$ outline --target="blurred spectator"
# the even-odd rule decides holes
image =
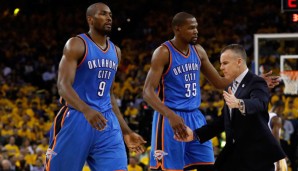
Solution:
[[[128,171],[143,171],[143,169],[138,163],[138,158],[135,156],[130,156],[129,159],[129,163],[127,167]]]
[[[36,151],[40,150],[41,151],[45,154],[46,154],[48,147],[48,141],[47,137],[43,137],[45,138],[42,138],[41,143],[37,146]]]
[[[130,128],[137,131],[138,132],[139,125],[138,114],[139,113],[138,109],[134,107],[134,103],[132,102],[130,102],[126,109],[124,113],[124,118],[126,118],[129,124],[128,124]]]
[[[35,164],[30,166],[30,171],[44,171],[45,170],[44,166],[44,162],[42,158],[43,157],[38,157],[35,162]]]
[[[294,108],[294,102],[293,100],[289,100],[288,103],[288,104],[284,112],[284,114],[286,118],[291,119],[298,118],[298,110],[295,106]]]
[[[3,159],[1,163],[2,167],[2,171],[15,171],[10,167],[12,167],[11,162],[9,160],[5,159],[4,160]]]
[[[140,161],[139,165],[143,168],[144,171],[147,171],[149,169],[149,165],[150,155],[151,146],[149,146],[144,153],[140,155]]]
[[[28,152],[28,154],[34,154],[35,153],[33,148],[30,143],[30,140],[28,138],[24,138],[23,141],[23,143],[21,147],[22,148]]]
[[[5,150],[7,150],[8,156],[16,156],[14,155],[19,154],[20,150],[19,152],[19,148],[15,143],[15,137],[11,136],[9,138],[9,143],[4,146]]]

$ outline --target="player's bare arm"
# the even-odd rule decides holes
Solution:
[[[130,151],[135,152],[140,154],[144,152],[145,150],[144,145],[146,142],[141,136],[130,129],[124,119],[117,105],[116,99],[112,93],[112,89],[111,91],[111,101],[114,113],[115,113],[120,125],[123,135],[124,140],[126,145]]]
[[[85,116],[87,120],[95,129],[102,130],[104,129],[107,121],[99,112],[94,110],[83,101],[82,101],[78,95],[72,87],[74,80],[78,63],[84,54],[85,48],[84,41],[77,37],[72,37],[74,38],[69,39],[66,44],[63,51],[63,55],[59,65],[58,78],[57,85],[60,96],[67,101],[67,103],[77,110],[82,112]]]
[[[223,89],[229,85],[232,81],[233,80],[229,80],[224,77],[220,76],[220,75],[218,72],[211,63],[208,57],[206,52],[201,45],[198,44],[195,46],[198,53],[200,57],[201,61],[201,71],[205,76],[208,81],[215,87],[219,89]]]
[[[143,145],[147,142],[142,138],[142,137],[134,132],[129,128],[122,115],[117,104],[116,99],[113,93],[113,88],[111,88],[110,93],[112,108],[118,120],[124,137],[124,140],[126,144],[130,151],[133,151],[137,153],[143,153],[145,150]],[[120,48],[116,46],[117,53],[118,57],[118,63],[120,63],[121,57],[121,52]]]
[[[223,89],[229,85],[233,80],[229,80],[224,77],[221,76],[211,63],[206,52],[201,45],[197,44],[196,47],[197,52],[198,52],[202,63],[201,64],[201,72],[205,75],[207,80],[215,87],[219,89]],[[272,71],[270,71],[261,75],[260,75],[266,82],[269,88],[273,88],[277,85],[279,84],[278,78],[280,77],[278,76],[272,76]]]
[[[155,92],[155,90],[158,86],[162,76],[164,69],[169,63],[169,53],[168,49],[164,46],[161,46],[155,50],[152,57],[150,70],[149,70],[144,86],[143,93],[143,97],[145,101],[153,107],[153,108],[164,116],[168,118],[171,126],[176,136],[183,138],[187,138],[187,133],[185,127],[183,119],[166,106],[164,105]]]
[[[270,126],[271,124],[272,126],[272,133],[275,138],[279,143],[280,141],[280,135],[279,137],[281,126],[282,128],[282,121],[280,117],[276,116],[274,116],[271,120]]]
[[[276,116],[275,116],[273,117],[272,118],[270,124],[272,131],[272,133],[275,138],[279,143],[280,141],[280,130],[282,126],[282,121],[280,117]],[[276,171],[282,171],[285,167],[283,162],[285,161],[282,160],[280,160],[276,162]]]

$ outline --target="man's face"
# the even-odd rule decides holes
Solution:
[[[97,10],[94,16],[92,17],[91,22],[95,30],[104,35],[106,35],[110,33],[112,28],[112,13],[109,7],[105,5],[98,5],[97,8]]]
[[[187,42],[193,45],[195,45],[197,43],[198,35],[198,29],[197,31],[198,24],[196,19],[194,18],[188,18],[183,25],[178,27],[180,33],[182,38],[183,39]]]
[[[220,68],[222,71],[226,79],[232,80],[236,79],[239,74],[240,70],[240,68],[241,60],[242,60],[240,56],[237,56],[237,54],[230,50],[227,50],[221,54],[220,61]]]

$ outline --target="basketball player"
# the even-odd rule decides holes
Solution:
[[[47,160],[46,171],[64,171],[68,170],[75,171],[81,171],[86,160],[92,171],[100,171],[123,170],[127,170],[127,157],[123,141],[123,137],[129,149],[139,153],[145,150],[141,147],[145,142],[139,135],[131,131],[122,117],[112,92],[112,85],[116,71],[120,61],[121,55],[120,49],[116,46],[107,38],[107,34],[111,31],[112,23],[112,14],[109,7],[102,3],[95,3],[88,7],[86,14],[87,20],[89,27],[89,32],[81,34],[68,40],[64,48],[63,55],[59,65],[58,80],[57,86],[60,94],[64,101],[64,105],[55,119],[51,133],[51,142],[47,154]]]
[[[282,120],[278,115],[279,113],[280,115],[282,111],[283,113],[284,107],[283,109],[283,104],[276,103],[272,108],[270,112],[269,113],[269,120],[268,125],[273,135],[278,142],[280,142],[280,135],[282,127]],[[287,171],[287,164],[285,159],[283,159],[275,163],[275,171]]]
[[[185,12],[180,12],[175,15],[172,21],[172,27],[175,35],[174,38],[164,43],[154,51],[151,62],[151,67],[148,73],[145,83],[143,93],[144,100],[148,102],[155,110],[152,126],[152,132],[150,169],[155,170],[184,170],[197,169],[200,171],[213,171],[214,156],[211,141],[201,144],[197,141],[182,143],[173,139],[174,135],[183,139],[187,136],[185,125],[189,126],[192,129],[198,128],[206,124],[205,119],[199,108],[201,102],[200,91],[200,72],[202,72],[211,83],[217,88],[223,89],[232,81],[220,76],[217,71],[210,62],[205,51],[200,45],[196,44],[198,37],[198,24],[194,16]],[[278,83],[274,80],[270,81],[270,78],[267,83],[273,86]]]

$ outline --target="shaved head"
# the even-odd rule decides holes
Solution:
[[[184,12],[180,12],[176,14],[173,18],[172,23],[172,27],[179,26],[183,25],[186,20],[190,18],[195,18],[194,16],[188,13]]]
[[[112,22],[112,13],[110,9],[105,3],[99,2],[100,3],[95,3],[91,5],[87,8],[86,15],[86,17],[90,30],[92,30],[98,33],[99,34],[106,35],[110,33],[111,32]]]
[[[99,2],[100,3],[95,3],[91,5],[87,8],[86,15],[86,17],[90,16],[94,16],[96,13],[98,9],[98,7],[107,6],[106,4]]]

